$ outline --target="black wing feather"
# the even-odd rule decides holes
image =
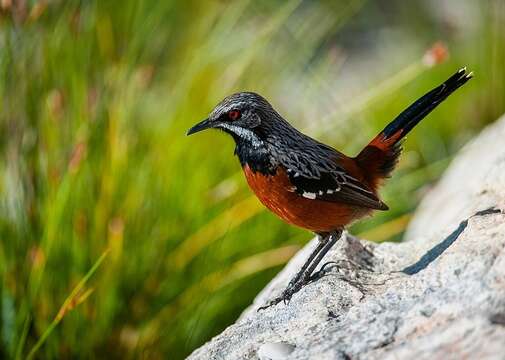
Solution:
[[[350,175],[343,167],[339,165],[339,160],[345,156],[332,148],[313,139],[291,127],[282,130],[282,136],[273,136],[269,138],[269,152],[278,164],[286,169],[290,181],[293,186],[292,190],[307,198],[333,202],[340,202],[366,208],[386,210],[387,206],[380,200],[370,188]]]
[[[291,183],[294,187],[293,191],[297,192],[301,196],[311,199],[315,199],[332,202],[340,202],[367,208],[374,209],[386,210],[387,206],[366,186],[343,171],[320,172],[320,178],[308,178],[301,175],[293,169],[288,169],[287,173]]]

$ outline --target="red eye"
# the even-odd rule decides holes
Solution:
[[[241,115],[240,111],[238,110],[232,110],[228,112],[228,115],[229,119],[233,121],[239,119]]]

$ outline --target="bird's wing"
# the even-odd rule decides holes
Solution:
[[[289,152],[284,152],[277,154],[276,158],[285,169],[292,186],[291,190],[308,199],[317,199],[332,202],[340,202],[366,208],[384,210],[389,209],[367,185],[358,180],[341,166],[338,159],[345,156],[332,148],[307,137],[303,137],[302,144],[292,143]]]
[[[309,178],[302,175],[294,169],[287,168],[287,172],[290,182],[293,186],[291,190],[308,199],[315,199],[332,202],[340,202],[366,208],[382,210],[387,210],[388,208],[367,186],[351,176],[344,171],[320,172],[319,178]]]

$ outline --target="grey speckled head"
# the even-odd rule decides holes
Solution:
[[[217,128],[225,131],[233,135],[236,139],[241,138],[245,140],[254,138],[257,140],[259,134],[251,131],[263,125],[266,126],[276,119],[284,121],[264,97],[258,94],[251,92],[240,92],[229,96],[224,99],[214,108],[209,117],[189,130],[188,135],[209,128]]]
[[[239,92],[231,95],[222,100],[214,109],[208,118],[212,120],[217,120],[228,114],[231,110],[237,110],[241,112],[241,118],[247,118],[251,116],[258,115],[263,112],[269,113],[274,111],[272,107],[265,98],[258,94],[253,92]],[[261,119],[256,119],[256,121],[261,121]],[[259,126],[259,123],[254,125]]]

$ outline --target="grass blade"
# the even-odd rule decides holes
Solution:
[[[83,288],[87,282],[96,271],[102,263],[108,254],[109,250],[107,248],[102,254],[86,274],[81,280],[74,288],[70,294],[65,300],[62,305],[57,314],[51,323],[33,347],[27,357],[27,359],[33,359],[34,355],[38,351],[45,341],[60,322],[71,307],[72,303],[76,297]],[[88,297],[85,294],[83,297]],[[84,293],[89,294],[89,292]]]

